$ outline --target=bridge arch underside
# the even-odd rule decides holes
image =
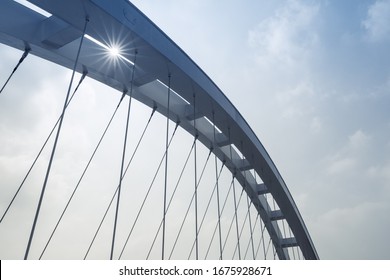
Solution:
[[[127,1],[116,1],[115,5],[103,0],[31,0],[30,2],[47,12],[42,14],[11,0],[0,2],[0,42],[22,50],[28,49],[33,54],[68,68],[73,69],[78,46],[83,35],[84,39],[76,70],[81,73],[87,71],[88,76],[122,92],[126,92],[136,99],[177,123],[190,134],[194,135],[220,159],[231,172],[247,193],[258,212],[271,238],[279,259],[289,259],[288,248],[298,246],[306,259],[317,259],[318,257],[302,218],[286,185],[270,157],[248,124],[221,91],[201,69],[171,40],[155,25],[133,5]],[[107,56],[110,46],[120,47],[120,56],[111,64],[101,63],[96,57]],[[284,237],[279,226],[281,220],[286,221],[291,230],[293,237]],[[266,196],[272,196],[277,206],[272,208]],[[86,36],[82,34],[88,17]]]

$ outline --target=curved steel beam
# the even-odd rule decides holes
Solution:
[[[85,18],[89,18],[87,37],[81,52],[77,71],[82,72],[87,68],[89,76],[120,91],[130,87],[132,63],[137,50],[137,62],[134,81],[135,85],[133,97],[151,107],[156,107],[161,114],[168,116],[191,134],[197,133],[201,142],[210,148],[226,165],[245,189],[265,224],[280,259],[289,259],[287,247],[299,246],[306,259],[318,259],[318,255],[299,211],[282,177],[265,149],[253,131],[238,111],[217,86],[180,48],[138,9],[127,0],[110,1],[104,0],[33,0],[29,1],[46,12],[40,13],[35,9],[30,9],[11,0],[0,1],[0,42],[23,50],[29,47],[33,54],[68,68],[73,67],[76,48],[81,37]],[[294,236],[290,238],[283,238],[277,222],[280,219],[285,219],[290,227]],[[280,209],[272,211],[265,196],[266,193],[271,194]],[[166,86],[171,75],[170,85],[173,92],[168,112]],[[121,55],[115,58],[109,55],[109,47],[119,47]],[[255,171],[264,183],[258,185],[253,175]],[[214,143],[214,124],[219,131]],[[193,105],[195,95],[196,112]],[[227,152],[232,149],[233,153]]]

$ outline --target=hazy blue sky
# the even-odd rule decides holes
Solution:
[[[302,214],[321,259],[390,259],[390,244],[388,240],[390,229],[390,115],[390,0],[288,0],[282,1],[254,0],[237,1],[183,0],[134,0],[133,3],[153,21],[185,51],[214,81],[238,109],[256,133],[271,156],[287,184]],[[46,120],[46,114],[55,117],[57,108],[32,113],[28,110],[40,110],[26,107],[23,115],[12,122],[22,122],[27,116],[30,124],[34,126],[34,117]],[[20,54],[0,45],[0,54],[3,59],[9,57],[7,67],[0,65],[2,81]],[[39,81],[40,88],[48,90],[61,84],[65,88],[68,77],[54,74],[50,81]],[[2,104],[1,145],[8,145],[3,133],[13,131],[6,127],[6,110],[14,110]],[[31,64],[27,68],[33,72],[31,79],[39,77]],[[25,141],[35,141],[40,144],[38,137],[27,137]],[[17,85],[26,94],[28,85]],[[4,96],[0,96],[0,104],[6,100]],[[102,103],[87,95],[87,99]],[[40,95],[50,98],[47,92]],[[30,59],[37,65],[38,59]],[[47,98],[40,101],[50,103]],[[4,165],[6,159],[0,157]]]

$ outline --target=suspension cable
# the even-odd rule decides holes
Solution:
[[[197,177],[197,147],[196,143],[198,138],[198,132],[196,126],[196,103],[195,92],[193,95],[194,111],[193,109],[194,127],[195,132],[194,135],[194,188],[195,204],[194,202],[195,220],[195,259],[198,260],[199,258],[199,248],[198,235],[199,231],[198,226],[198,193],[197,188],[198,190]],[[192,248],[191,251],[192,253]]]
[[[185,169],[187,165],[189,159],[192,153],[194,145],[194,141],[193,144],[191,147],[190,152],[189,152],[184,165],[182,169],[181,173],[177,182],[174,190],[172,194],[169,202],[167,208],[167,213],[169,209],[174,197],[178,186],[180,182]],[[148,259],[151,252],[153,248],[159,233],[162,226],[163,220],[161,220],[159,227],[155,235],[152,243],[147,256],[146,259]]]
[[[249,249],[249,248],[251,244],[251,240],[248,240],[248,244],[247,244],[244,256],[244,259],[246,259]],[[252,232],[256,229],[259,218],[259,215],[256,215],[255,223],[254,224],[252,230]],[[253,253],[253,258],[255,261],[255,252],[254,252]],[[254,250],[253,248],[253,252]],[[253,242],[254,244],[254,241]]]
[[[286,233],[285,225],[284,220],[283,218],[282,223],[282,225],[284,236],[282,237],[287,238]],[[288,253],[287,254],[288,256]]]
[[[294,260],[296,260],[295,249],[293,246],[292,251]],[[289,232],[289,236],[292,237],[292,232],[290,226],[288,225]]]
[[[169,202],[167,208],[167,213],[169,209],[172,202],[178,186],[184,171],[185,167],[184,166],[180,175],[174,190],[172,194]],[[149,257],[156,241],[158,235],[162,226],[163,221],[161,220],[159,227],[156,233],[150,248],[147,255],[146,259],[149,259]],[[211,152],[210,152],[203,167],[200,177],[198,182],[200,182],[202,178],[210,156]],[[190,152],[187,157],[185,164],[185,166],[186,166],[194,146],[194,141]],[[190,207],[190,205],[187,210],[187,214],[188,214]],[[170,259],[173,251],[171,251],[169,258]],[[176,243],[175,243],[173,247],[175,247]]]
[[[251,218],[250,207],[252,203],[252,201],[249,202],[249,195],[247,195],[247,202],[248,208],[249,222],[250,235],[250,239],[252,250],[252,254],[253,260],[255,257],[254,246],[253,237],[252,220]],[[247,174],[245,170],[244,171],[244,186],[246,189],[247,185]],[[241,150],[244,151],[244,148],[243,141],[241,141]],[[242,160],[243,166],[245,166],[245,158],[243,155]]]
[[[263,244],[263,254],[265,261],[266,259],[266,253],[264,237],[264,232],[266,228],[265,225],[263,228],[263,223],[261,217],[259,218],[260,222],[261,234],[261,238],[258,246],[256,251],[255,258],[256,260],[257,258],[258,252],[260,248],[260,245]],[[261,214],[258,214],[258,218],[260,215]]]
[[[118,187],[117,187],[105,212],[97,229],[92,240],[84,257],[84,261],[88,255],[91,248],[96,238],[105,219],[113,201],[115,197],[118,190]],[[174,130],[169,141],[168,147],[169,147],[171,143],[179,125],[179,122],[177,122]],[[165,152],[160,162],[158,169],[159,170],[162,163],[165,157]],[[127,171],[128,166],[129,168],[130,163],[129,163],[125,171],[123,176],[125,176]],[[157,171],[153,179],[153,183],[157,175],[158,171]]]
[[[253,238],[253,234],[252,221],[250,207],[251,207],[252,201],[249,202],[249,196],[247,196],[248,212],[249,223],[250,235],[250,240],[252,252],[252,256],[254,260],[255,257],[254,244]]]
[[[162,260],[164,260],[165,249],[165,245],[166,223],[166,211],[167,195],[168,173],[168,143],[169,125],[170,105],[171,83],[171,75],[169,72],[168,77],[168,89],[167,104],[167,108],[166,129],[166,145],[165,166],[164,184],[163,205],[163,222],[162,243]]]
[[[170,253],[169,259],[171,259],[171,257],[174,251],[178,240],[188,215],[195,197],[195,191],[192,196],[188,207],[187,208],[186,213],[184,217],[177,235],[173,246]],[[210,149],[208,156],[202,170],[201,174],[197,183],[196,189],[198,188],[201,181],[203,177],[204,172],[210,157],[212,150]],[[222,170],[223,166],[221,169],[221,173],[222,171]]]
[[[276,249],[274,244],[273,242],[273,247],[272,245],[274,259],[275,259]],[[275,200],[273,196],[272,195],[273,205],[273,209],[276,210]]]
[[[265,253],[267,257],[268,254],[268,250],[269,252],[270,245],[272,242],[271,243],[272,239],[273,238],[270,238],[268,243],[266,253]]]
[[[124,163],[125,159],[127,143],[128,131],[129,122],[131,107],[132,96],[130,94],[128,106],[126,123],[124,140],[122,152],[121,164],[119,180],[117,195],[116,207],[115,211],[114,222],[112,238],[111,250],[110,255],[110,260],[112,260],[114,251],[115,243],[116,231],[118,218],[120,199],[121,190],[123,174]]]
[[[15,67],[2,87],[0,91],[0,95],[1,94],[8,83],[13,75],[16,71],[20,65],[22,63],[29,53],[31,49],[28,47],[26,47],[23,54],[22,55],[19,61]]]
[[[40,150],[34,160],[29,169],[18,188],[10,202],[7,207],[0,220],[0,224],[2,222],[10,208],[19,193],[21,189],[28,177],[36,163],[53,133],[59,122],[62,116],[62,113],[58,118],[55,124],[46,139]],[[82,75],[77,86],[73,92],[66,106],[68,106],[72,100],[79,87],[84,79],[88,72],[85,70]]]
[[[187,165],[189,159],[191,155],[195,145],[195,141],[193,141],[193,144],[185,162],[184,166],[182,170],[175,186],[175,188],[172,194],[168,203],[167,210],[168,211],[172,201],[174,197],[180,182],[184,173],[185,168]],[[200,178],[202,177],[203,173],[203,172],[208,161],[208,159],[206,159],[206,162],[203,169],[202,174]]]
[[[236,213],[234,213],[232,218],[231,221],[227,235],[225,239],[223,249],[225,248],[226,244],[232,228],[233,223],[236,219]],[[240,195],[239,199],[237,203],[237,208],[238,208],[241,202],[242,197],[244,190],[245,189],[242,189]],[[232,180],[233,190],[233,195],[235,195],[234,188],[234,184],[235,176]],[[237,238],[239,241],[240,236],[238,231],[237,234]],[[236,243],[236,247],[240,244]],[[237,229],[237,223],[236,225],[236,231]],[[241,259],[239,255],[240,261]]]
[[[262,235],[263,251],[264,257],[266,261],[267,252],[265,247],[264,232],[266,228],[265,223],[263,226],[263,222],[261,223]]]
[[[51,155],[47,169],[44,182],[42,188],[36,212],[27,246],[24,258],[26,260],[28,257],[29,252],[34,234],[36,225],[38,219],[41,206],[46,187],[52,164],[57,145],[65,113],[73,81],[76,70],[81,49],[88,22],[89,22],[89,18],[87,16],[85,23],[83,31],[78,50],[73,70],[70,82],[66,96],[63,108],[62,113],[54,143]]]
[[[252,245],[252,250],[253,260],[255,257],[253,239],[253,233],[251,219],[250,211],[250,207],[252,203],[252,201],[249,202],[249,197],[248,195],[246,196],[247,200],[248,209],[246,214],[242,225],[238,236],[238,240],[240,240],[246,223],[249,217],[250,236],[249,244],[250,242]],[[246,187],[247,180],[246,173],[244,170],[244,185],[241,194],[239,203],[240,203],[243,192]],[[239,251],[240,250],[239,245],[239,243],[237,243],[233,254],[233,260],[238,247]],[[243,151],[243,144],[241,141],[241,147]],[[242,161],[244,165],[244,158],[242,158]]]
[[[217,191],[217,201],[218,221],[218,226],[219,244],[219,248],[220,254],[219,259],[221,260],[223,259],[222,248],[222,239],[221,220],[220,200],[219,184],[218,167],[218,163],[217,156],[218,155],[214,154],[216,183]],[[213,118],[213,145],[216,145],[216,132],[215,117],[215,113],[213,110],[212,114]]]
[[[230,223],[228,231],[223,244],[223,252],[225,248],[225,247],[231,231],[233,224],[235,220],[235,215],[234,213]],[[235,178],[233,176],[231,183],[231,187],[233,190],[234,192],[234,182]]]
[[[113,113],[109,121],[104,130],[102,135],[99,140],[92,154],[81,175],[69,199],[54,228],[41,254],[39,259],[41,259],[53,237],[64,215],[67,210],[69,205],[73,198],[78,188],[92,161],[110,126],[120,106],[125,95],[125,92],[123,92],[122,96]]]
[[[240,252],[240,244],[241,243],[237,242],[233,253],[233,256],[232,260],[235,257],[237,249],[238,249],[238,253],[241,253]],[[242,195],[244,194],[244,188],[242,188],[241,191],[239,199],[238,198],[237,209],[241,204]],[[243,226],[242,224],[241,229],[238,234],[238,240],[241,240],[241,235],[244,228],[244,225]],[[248,213],[247,213],[244,220],[243,225],[244,223],[245,224],[247,219]],[[240,260],[242,259],[240,255],[241,254],[239,254],[239,258]],[[236,231],[237,229],[237,223],[236,225]],[[235,220],[238,218],[236,216],[236,219]],[[234,215],[235,217],[236,215],[236,214]],[[234,217],[233,218],[234,220]]]
[[[248,219],[249,215],[249,201],[248,204],[248,210],[246,214],[240,230],[239,234],[240,240],[242,235],[242,234],[245,227],[245,225]],[[238,247],[236,243],[235,249],[233,254],[233,258],[231,259],[234,259],[235,254],[237,250],[237,246]],[[248,200],[248,195],[247,197],[247,202]],[[245,260],[245,257],[244,258]]]
[[[129,240],[130,236],[131,236],[137,222],[142,211],[147,198],[149,194],[155,178],[156,178],[157,174],[156,174],[151,183],[142,203],[135,220],[128,235],[125,243],[120,254],[119,258],[120,260]],[[178,187],[187,164],[194,147],[194,142],[193,142],[185,162],[178,179],[174,190],[168,203],[167,208],[167,213],[169,208],[175,194]],[[162,225],[162,221],[161,221],[157,232],[154,238],[154,240],[152,246],[153,246],[156,239],[160,230]],[[164,158],[165,157],[163,157],[158,168],[159,171],[159,169]]]
[[[263,227],[263,222],[261,218],[260,214],[257,215],[260,216],[260,223],[262,235],[261,233],[261,239],[259,245],[259,247],[262,242],[263,244],[263,250],[264,258],[266,258],[266,252],[265,247],[264,234],[263,234],[266,227],[264,222],[264,230]],[[258,172],[254,171],[254,176],[255,184],[257,184],[257,173]],[[269,207],[267,200],[267,197],[265,193],[264,197],[265,196],[267,207]],[[257,252],[256,254],[256,259],[257,257]],[[252,154],[252,158],[253,160],[253,156]]]
[[[121,162],[121,166],[119,179],[119,183],[117,195],[117,199],[114,223],[112,241],[110,257],[110,260],[114,259],[113,258],[115,243],[116,231],[118,219],[119,210],[120,202],[120,198],[122,182],[125,161],[127,142],[129,125],[131,108],[133,93],[133,88],[135,69],[137,54],[137,50],[135,50],[135,56],[133,65],[132,70],[132,74],[130,86],[129,100],[127,114],[126,124],[125,129],[125,133],[123,147],[122,157]]]
[[[138,149],[140,144],[142,141],[148,127],[155,112],[157,108],[157,106],[154,106],[151,114],[143,131],[133,152],[132,156],[131,156],[129,161],[125,169],[123,177],[125,176],[127,172]]]
[[[199,227],[198,229],[199,233],[200,231],[201,230],[206,216],[208,212],[209,208],[211,204],[212,199],[216,190],[217,184],[218,183],[214,184],[214,187],[211,194],[207,204],[206,208],[202,217],[202,219]],[[195,241],[194,240],[189,256],[191,256],[195,243]]]
[[[232,189],[233,181],[232,179],[227,193],[223,204],[222,207],[220,214],[221,212],[221,216],[222,215],[225,209],[226,203]],[[208,249],[207,251],[204,259],[207,259],[208,255],[209,252],[213,241],[215,236],[216,231],[218,227],[218,223],[217,223],[214,229],[212,237],[209,243]],[[222,247],[222,254],[224,249],[224,244]],[[225,164],[225,162],[223,162],[223,167]]]
[[[240,261],[241,259],[241,255],[240,240],[239,227],[238,222],[238,218],[237,211],[239,203],[237,205],[236,198],[235,184],[233,180],[233,198],[235,210],[234,214],[235,220],[236,231],[237,241],[236,247],[238,247],[238,256]],[[241,194],[241,196],[243,192],[243,188]]]
[[[234,179],[236,175],[236,171],[235,169],[232,175],[233,177],[233,200],[235,209],[235,216],[236,234],[237,238],[238,250],[239,260],[241,260],[241,256],[240,243],[238,220],[237,209],[238,206],[237,205],[236,197],[235,184]],[[232,151],[232,144],[228,147],[230,147],[230,157],[232,162],[233,162]],[[230,143],[231,141],[231,135],[230,126],[228,129],[229,139]]]
[[[275,247],[273,246],[272,245],[273,250],[273,254],[274,260],[276,260],[277,252]]]

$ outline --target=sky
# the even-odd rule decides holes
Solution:
[[[222,90],[244,117],[260,139],[278,168],[291,192],[304,220],[321,259],[390,259],[390,245],[388,241],[390,204],[390,57],[390,0],[333,1],[329,0],[282,0],[278,1],[254,0],[236,1],[180,0],[135,0],[131,1],[154,22],[196,62]],[[51,91],[57,88],[65,89],[70,74],[57,67],[31,56],[22,67],[28,77],[16,77],[13,85],[18,93],[13,97],[5,93],[0,96],[0,122],[1,142],[0,170],[18,165],[25,155],[13,156],[22,145],[28,151],[34,144],[41,143],[40,137],[47,131],[32,135],[26,128],[34,128],[39,123],[49,127],[60,107],[60,102],[54,101]],[[86,94],[82,97],[89,104],[68,121],[71,126],[83,136],[72,154],[64,151],[63,163],[80,155],[91,140],[76,119],[96,107],[106,105],[115,106],[117,99],[113,99],[104,86],[92,83],[86,85]],[[5,62],[0,65],[0,80],[4,80],[21,53],[1,45],[0,54]],[[44,74],[50,73],[50,79],[39,79],[38,66]],[[15,114],[9,103],[18,106],[20,114]],[[36,94],[28,95],[33,85],[38,89]],[[94,91],[100,91],[103,99],[96,97]],[[18,123],[18,144],[14,143]],[[98,116],[102,118],[109,116],[108,112]],[[45,107],[32,107],[31,104],[39,104]]]

